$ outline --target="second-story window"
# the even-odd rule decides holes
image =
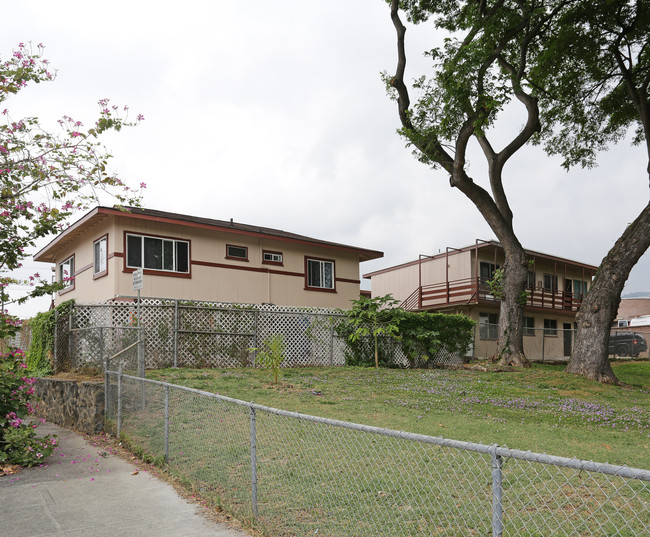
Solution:
[[[526,284],[526,288],[530,289],[534,289],[535,287],[535,272],[533,271],[528,271],[527,273]]]
[[[329,260],[313,259],[308,258],[306,261],[306,278],[307,288],[334,290],[334,262]]]
[[[59,265],[59,281],[63,284],[66,289],[72,287],[74,283],[74,256],[71,256]]]
[[[496,265],[492,263],[484,262],[480,262],[480,280],[483,284],[493,279],[494,274],[495,270],[500,269],[499,265]]]
[[[263,263],[268,264],[274,264],[279,265],[283,264],[283,256],[282,252],[278,252],[265,250],[263,252]]]
[[[244,246],[226,245],[226,258],[231,259],[248,260],[248,248]]]
[[[170,272],[189,273],[189,242],[187,241],[131,234],[127,234],[126,263],[127,268],[140,268]]]
[[[93,275],[96,276],[104,275],[107,271],[107,236],[104,236],[94,242],[93,247],[94,266]]]
[[[556,275],[548,274],[544,274],[544,280],[543,284],[544,286],[544,290],[553,291],[557,291],[558,289],[558,279]]]

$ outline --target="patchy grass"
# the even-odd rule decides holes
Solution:
[[[381,427],[480,443],[504,445],[513,448],[649,469],[650,428],[650,362],[614,362],[615,373],[628,386],[622,387],[603,385],[565,374],[561,366],[537,365],[529,370],[504,373],[489,373],[466,370],[402,370],[354,368],[312,368],[284,369],[279,384],[272,383],[268,371],[253,369],[167,369],[147,372],[148,377],[282,409]]]

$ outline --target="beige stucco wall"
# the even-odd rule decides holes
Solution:
[[[450,252],[448,256],[442,255],[432,259],[423,259],[420,265],[416,263],[405,265],[373,275],[372,280],[372,296],[383,296],[390,293],[401,302],[410,296],[418,287],[421,273],[421,281],[423,286],[441,283],[458,281],[477,277],[477,266],[475,249],[461,252]],[[544,274],[557,275],[558,291],[565,291],[566,279],[585,281],[589,287],[591,280],[591,272],[561,262],[557,263],[540,258],[535,260],[530,269],[535,273],[534,279],[536,288],[543,288]],[[501,252],[495,257],[493,253],[479,250],[479,263],[484,262],[503,266],[504,258]]]
[[[75,287],[57,294],[56,302],[71,299],[87,302],[96,302],[119,296],[133,296],[137,293],[132,290],[132,272],[125,267],[125,232],[179,239],[190,241],[191,277],[179,277],[146,271],[141,296],[244,303],[271,303],[279,305],[314,307],[349,307],[351,301],[360,297],[359,260],[356,252],[246,235],[222,232],[155,221],[117,217],[95,227],[57,259],[57,275],[59,263],[74,253],[75,259]],[[305,256],[334,261],[335,292],[305,289]],[[93,279],[93,241],[108,233],[108,275]],[[247,247],[249,260],[226,259],[226,244]],[[283,266],[262,263],[264,250],[283,253]]]
[[[383,296],[387,294],[392,294],[394,298],[401,302],[408,298],[418,287],[421,280],[423,286],[447,281],[447,274],[446,265],[448,260],[448,271],[449,281],[453,281],[468,278],[472,275],[472,252],[450,253],[448,258],[444,256],[431,259],[423,259],[420,265],[416,263],[374,275],[371,280],[372,297]]]
[[[574,320],[572,316],[557,315],[552,312],[545,313],[531,312],[524,312],[525,317],[534,317],[534,335],[523,335],[524,351],[529,359],[536,361],[549,361],[566,359],[569,355],[565,353],[564,339],[565,335],[565,324],[568,325],[566,336],[571,338],[571,343],[574,343],[575,329]],[[496,354],[496,340],[486,339],[481,339],[478,325],[480,313],[498,313],[498,309],[492,309],[481,307],[474,307],[463,312],[477,322],[474,341],[476,358],[488,358]],[[544,334],[544,319],[552,319],[556,321],[557,335]]]

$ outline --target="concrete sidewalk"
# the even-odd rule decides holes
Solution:
[[[54,455],[45,460],[42,466],[25,469],[16,474],[0,477],[0,536],[16,537],[246,537],[246,534],[211,521],[200,514],[200,507],[181,498],[171,486],[121,458],[104,451],[102,447],[93,446],[81,435],[48,423],[38,427],[38,435],[57,434],[59,443]]]

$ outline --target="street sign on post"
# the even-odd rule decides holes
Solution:
[[[142,378],[144,378],[145,371],[144,356],[144,338],[143,329],[141,323],[141,291],[143,288],[143,268],[138,268],[133,273],[132,289],[137,292],[137,310],[136,312],[139,342],[138,349],[138,375]]]
[[[143,286],[143,270],[144,269],[140,268],[135,270],[132,274],[133,278],[132,288],[134,291],[138,291],[142,290]]]

